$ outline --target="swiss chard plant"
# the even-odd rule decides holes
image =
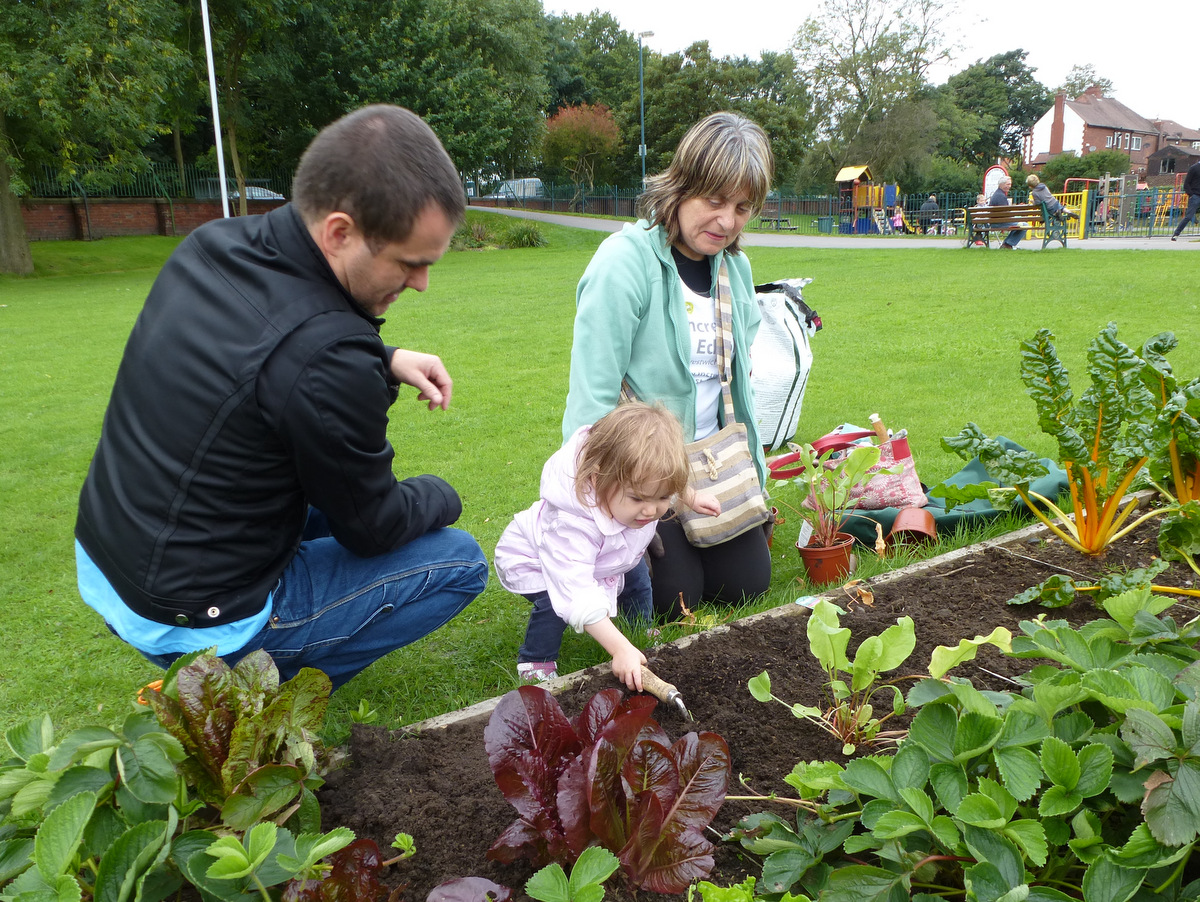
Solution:
[[[1170,411],[1174,418],[1171,436],[1164,453],[1150,460],[1148,466],[1150,477],[1158,489],[1180,505],[1200,500],[1200,377],[1182,385],[1178,381],[1165,355],[1177,345],[1175,338],[1171,333],[1163,333],[1146,342],[1141,354],[1147,365],[1142,375],[1158,408]]]
[[[764,859],[758,894],[774,899],[787,892],[829,902],[960,899],[976,902],[1060,902],[1081,898],[1094,902],[1200,898],[1200,883],[1184,876],[1200,835],[1200,676],[1194,622],[1179,626],[1155,612],[1157,600],[1144,588],[1108,598],[1102,603],[1110,616],[1075,630],[1064,622],[1026,621],[1012,644],[1014,656],[1046,659],[1018,680],[1019,691],[983,693],[964,680],[923,680],[909,691],[907,702],[918,711],[894,755],[798,764],[787,779],[804,802],[793,820],[768,811],[745,818],[728,837]]]
[[[636,886],[654,892],[677,893],[709,873],[713,865],[712,845],[703,833],[724,801],[731,768],[728,748],[721,737],[710,732],[690,733],[673,743],[650,716],[656,700],[642,696],[624,697],[618,689],[603,690],[591,698],[577,717],[569,720],[551,694],[537,686],[523,686],[502,697],[485,729],[485,747],[498,787],[520,816],[494,843],[487,856],[506,863],[525,857],[540,866],[555,862],[569,866],[591,845],[601,845],[619,858],[624,876]]]
[[[1036,602],[1043,607],[1051,609],[1065,607],[1074,601],[1077,593],[1087,593],[1098,606],[1108,598],[1133,589],[1147,588],[1150,592],[1165,595],[1180,595],[1200,597],[1200,590],[1152,583],[1154,577],[1166,570],[1169,564],[1161,558],[1148,567],[1110,574],[1090,583],[1079,581],[1065,574],[1057,574],[1006,601],[1010,605],[1022,605]],[[1165,598],[1159,602],[1159,610],[1165,610],[1176,602],[1172,599]]]
[[[1033,452],[1007,449],[969,422],[958,436],[943,438],[943,447],[968,460],[976,457],[998,482],[956,488],[943,484],[930,491],[933,496],[946,498],[948,510],[956,503],[990,495],[1002,483],[1013,490],[1041,522],[1073,548],[1090,555],[1101,554],[1109,544],[1163,510],[1132,517],[1138,502],[1126,495],[1147,463],[1167,453],[1188,401],[1161,373],[1162,355],[1174,345],[1174,337],[1166,332],[1147,343],[1149,362],[1118,339],[1116,323],[1109,323],[1090,344],[1087,356],[1090,385],[1076,400],[1066,368],[1060,362],[1049,331],[1041,330],[1021,345],[1021,377],[1038,410],[1040,429],[1057,440],[1058,458],[1066,473],[1070,495],[1070,512],[1031,489],[1030,484],[1048,471]]]
[[[755,699],[761,702],[777,701],[789,707],[796,716],[810,721],[828,732],[843,743],[843,754],[853,755],[859,746],[872,747],[899,740],[905,731],[883,731],[882,727],[890,719],[905,712],[906,706],[901,684],[924,675],[918,675],[880,681],[881,674],[895,670],[907,661],[916,645],[914,622],[906,615],[878,635],[868,637],[861,642],[852,661],[846,654],[852,631],[840,625],[841,608],[822,598],[815,604],[807,623],[807,636],[811,653],[820,663],[828,679],[824,685],[825,699],[822,705],[789,703],[772,695],[769,673],[765,671],[749,681],[748,688]],[[974,658],[977,646],[987,643],[1006,649],[1012,634],[998,627],[990,636],[964,640],[956,649],[940,648],[935,651],[930,664],[931,672],[940,677],[953,666]],[[874,699],[881,694],[890,697],[889,713],[877,718]]]
[[[287,893],[310,900],[336,898],[341,902],[374,902],[386,895],[370,866],[381,858],[369,840],[354,843],[354,835],[344,828],[319,834],[319,807],[311,790],[320,784],[324,755],[315,737],[331,687],[325,675],[309,670],[281,686],[275,666],[264,653],[251,654],[232,670],[209,652],[183,656],[168,672],[161,688],[144,690],[151,707],[139,706],[117,729],[87,725],[57,740],[48,716],[36,718],[5,733],[9,756],[0,765],[0,901],[18,902],[157,902],[191,882],[208,901],[242,902],[254,896],[273,902]]]

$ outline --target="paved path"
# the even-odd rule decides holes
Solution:
[[[950,250],[962,249],[962,241],[947,238],[813,235],[806,234],[747,231],[743,237],[743,243],[750,246],[872,249],[931,248]],[[1069,239],[1067,250],[1131,249],[1136,250],[1200,250],[1200,238],[1185,236],[1174,243],[1166,236],[1151,238],[1122,237],[1118,238],[1093,238],[1085,240]],[[478,210],[486,210],[509,216],[543,221],[570,227],[609,232],[620,231],[623,221],[506,208],[474,207]],[[1016,250],[1041,250],[1040,239],[1022,242]],[[1046,249],[1063,249],[1056,242]]]

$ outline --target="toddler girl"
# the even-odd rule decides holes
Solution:
[[[641,667],[646,658],[610,620],[619,610],[645,616],[653,609],[648,578],[626,585],[626,574],[635,570],[656,532],[656,525],[677,500],[710,517],[720,513],[720,502],[710,494],[693,492],[688,485],[689,469],[681,427],[672,414],[661,406],[632,403],[621,405],[593,425],[580,428],[548,461],[542,471],[539,502],[515,516],[497,544],[494,559],[499,580],[507,590],[524,596],[534,604],[518,658],[518,674],[527,679],[545,680],[556,677],[556,661],[566,626],[591,635],[612,657],[612,673],[629,688],[641,691]]]

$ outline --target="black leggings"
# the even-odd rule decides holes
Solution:
[[[679,602],[681,592],[684,604],[692,611],[701,600],[730,604],[756,598],[768,592],[771,576],[771,558],[764,529],[755,528],[722,544],[701,548],[690,545],[678,519],[670,518],[659,522],[657,532],[663,543],[663,557],[650,557],[653,596],[656,615],[673,621],[681,616]]]

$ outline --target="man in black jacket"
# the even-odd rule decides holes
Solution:
[[[1171,240],[1175,241],[1187,225],[1193,221],[1200,207],[1200,160],[1190,166],[1184,178],[1182,189],[1189,199],[1185,213],[1172,236]]]
[[[165,262],[130,336],[117,375],[94,459],[81,492],[76,529],[77,572],[81,595],[115,633],[163,668],[184,652],[214,647],[231,662],[260,647],[271,654],[285,680],[307,665],[325,671],[336,688],[378,658],[439,628],[477,596],[487,582],[487,560],[471,535],[449,528],[462,511],[453,487],[432,474],[396,480],[387,414],[402,385],[413,386],[430,410],[449,407],[453,382],[438,356],[384,346],[379,334],[381,317],[404,289],[425,290],[430,266],[444,254],[466,207],[458,173],[434,134],[414,113],[382,104],[349,114],[321,131],[304,154],[294,178],[293,202],[264,215],[214,221],[196,230]]]

